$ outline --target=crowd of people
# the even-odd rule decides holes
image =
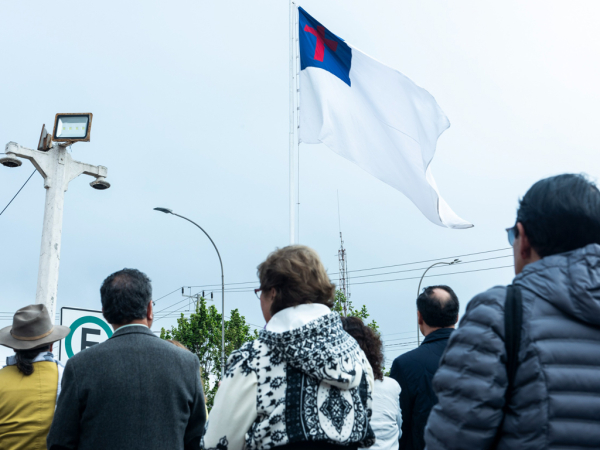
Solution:
[[[381,336],[355,317],[342,317],[332,310],[336,290],[316,252],[305,246],[288,246],[272,252],[258,268],[260,306],[266,323],[258,338],[231,352],[210,413],[206,408],[198,358],[179,343],[162,340],[151,331],[153,312],[151,283],[147,276],[136,269],[124,269],[107,277],[100,290],[103,314],[115,331],[110,339],[72,356],[64,366],[53,357],[52,344],[68,335],[70,329],[53,324],[44,305],[30,305],[16,311],[12,326],[0,330],[0,344],[15,350],[0,373],[0,450],[33,449],[149,449],[282,450],[399,449],[600,449],[600,190],[584,176],[567,174],[544,179],[534,184],[520,201],[515,225],[506,231],[514,253],[515,277],[511,285],[495,287],[471,299],[457,329],[460,302],[453,289],[445,285],[425,287],[416,300],[419,326],[425,338],[421,345],[395,359],[388,377],[385,373]]]

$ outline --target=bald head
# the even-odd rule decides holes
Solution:
[[[417,300],[417,308],[422,317],[425,324],[432,328],[444,328],[454,326],[458,319],[459,302],[457,297],[453,290],[448,286],[442,285],[425,287]]]

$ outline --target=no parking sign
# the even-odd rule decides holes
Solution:
[[[113,333],[112,329],[109,324],[105,321],[101,311],[81,309],[80,308],[64,307],[61,310],[61,324],[70,327],[71,331],[64,339],[60,341],[59,360],[64,362],[77,353],[81,351],[105,341],[111,337]]]

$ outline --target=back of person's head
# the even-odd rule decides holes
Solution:
[[[458,319],[459,305],[459,301],[454,291],[449,286],[443,285],[425,287],[417,299],[417,308],[426,324],[433,328],[445,328],[455,325]],[[438,290],[446,291],[444,293],[434,292]]]
[[[294,245],[278,249],[270,254],[265,261],[258,266],[258,274],[261,289],[266,292],[274,288],[276,292],[271,308],[272,315],[286,308],[309,303],[321,303],[331,308],[334,303],[335,285],[331,283],[326,271],[317,253],[308,247],[300,245]]]
[[[383,365],[384,357],[382,349],[382,343],[379,334],[364,324],[361,318],[355,317],[341,317],[342,324],[345,331],[356,340],[366,356],[372,368],[375,380],[383,380]]]
[[[31,375],[34,371],[33,360],[42,352],[50,351],[52,345],[45,345],[45,346],[38,348],[27,350],[15,350],[16,364],[17,369],[26,376]]]
[[[100,290],[103,315],[110,324],[123,325],[133,321],[146,318],[148,305],[151,300],[152,293],[151,282],[149,278],[143,273],[135,269],[124,269],[112,274],[104,280]]]
[[[588,180],[584,175],[574,174],[564,174],[540,180],[532,186],[521,200],[517,214],[517,222],[521,223],[533,248],[541,258],[577,249],[593,243],[600,244],[600,192],[594,183]]]

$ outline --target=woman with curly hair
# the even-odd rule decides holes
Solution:
[[[376,437],[376,443],[368,449],[373,450],[398,450],[402,420],[399,402],[400,386],[394,379],[384,376],[382,367],[384,359],[380,335],[364,324],[359,317],[342,317],[342,323],[345,331],[355,339],[365,354],[372,368],[375,380],[372,408],[373,412],[370,423]]]
[[[371,413],[371,398],[374,382],[371,366],[357,342],[343,329],[339,315],[330,310],[334,303],[335,286],[331,282],[317,254],[308,247],[297,245],[275,250],[258,268],[260,287],[255,290],[267,325],[257,339],[246,343],[230,355],[222,383],[217,392],[203,443],[203,448],[219,450],[255,450],[264,449],[287,450],[346,450],[372,446],[375,436],[369,424]]]

